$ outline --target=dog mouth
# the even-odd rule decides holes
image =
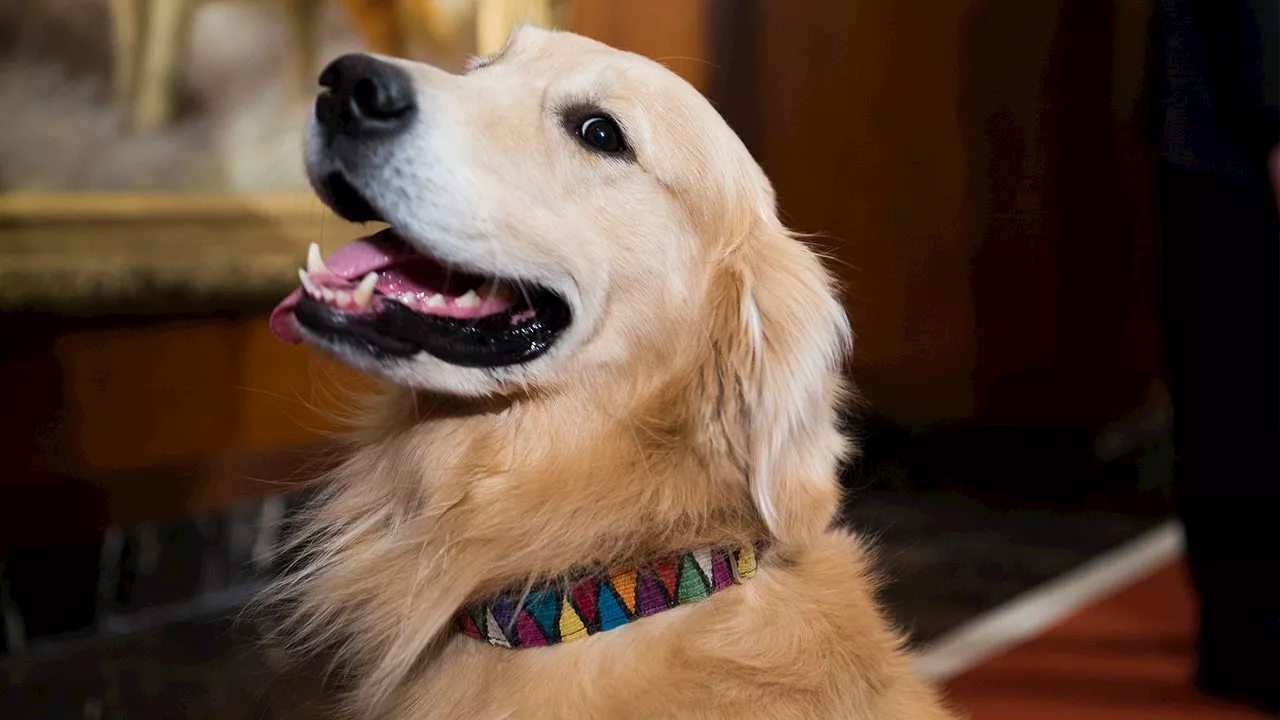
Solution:
[[[569,305],[552,290],[512,278],[485,277],[450,265],[427,254],[390,228],[374,235],[352,241],[324,259],[314,243],[309,251],[306,269],[299,269],[300,288],[291,293],[271,314],[271,328],[278,339],[295,344],[307,337],[328,345],[357,350],[378,358],[406,358],[424,352],[451,364],[468,367],[497,367],[527,362],[546,352],[570,323]]]

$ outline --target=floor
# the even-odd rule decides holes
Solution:
[[[1026,626],[1028,631],[1015,641],[990,653],[979,652],[969,667],[953,668],[930,647],[921,659],[924,672],[944,681],[952,703],[974,720],[1078,720],[1256,720],[1267,716],[1244,708],[1222,703],[1197,693],[1187,681],[1193,669],[1194,603],[1179,547],[1168,552],[1152,555],[1124,570],[1124,582],[1085,602],[1060,601],[1107,572],[1106,563],[1028,601],[1015,602],[992,611],[992,628]],[[959,631],[966,636],[960,643],[949,643],[943,654],[954,655],[984,644],[983,633]],[[1050,623],[1036,623],[1033,617],[1056,602],[1063,612]],[[1153,531],[1176,537],[1178,529],[1174,526]]]
[[[1003,501],[978,499],[950,491],[906,492],[871,490],[853,496],[846,515],[850,525],[872,540],[881,574],[890,580],[881,595],[893,618],[908,632],[913,644],[924,644],[969,619],[1067,571],[1154,526],[1162,516],[1135,515],[1096,509],[1033,505],[1013,508]]]

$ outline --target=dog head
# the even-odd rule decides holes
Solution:
[[[465,75],[453,75],[427,65],[366,55],[344,56],[327,67],[307,142],[307,170],[319,197],[348,220],[385,222],[389,229],[343,247],[326,258],[312,257],[298,289],[273,314],[272,325],[282,339],[307,342],[353,365],[414,389],[467,397],[570,392],[618,377],[637,387],[679,383],[698,443],[749,479],[755,504],[775,536],[804,536],[826,526],[834,501],[833,464],[845,450],[833,416],[842,385],[839,367],[849,343],[848,324],[818,258],[780,224],[770,183],[733,132],[698,91],[658,64],[578,36],[525,27],[493,56],[474,61]]]

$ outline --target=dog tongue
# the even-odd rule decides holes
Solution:
[[[346,280],[356,281],[370,272],[379,272],[415,255],[414,251],[409,248],[392,231],[384,231],[374,235],[354,240],[341,247],[325,259],[325,264],[333,275]],[[271,313],[269,323],[272,333],[281,341],[295,344],[301,342],[292,313],[301,296],[301,289],[297,289],[288,295]]]

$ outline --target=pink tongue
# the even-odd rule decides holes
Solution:
[[[356,239],[340,248],[325,259],[325,263],[333,274],[345,280],[358,280],[368,273],[380,271],[405,259],[414,257],[415,253],[392,233],[385,231],[368,237]],[[289,294],[271,313],[269,324],[273,333],[279,340],[295,344],[301,342],[292,313],[301,296],[301,289]]]
[[[297,289],[292,292],[272,311],[269,321],[269,327],[277,339],[287,343],[297,344],[301,342],[292,313],[293,309],[297,304],[301,296],[301,289]]]
[[[358,280],[368,273],[382,270],[391,265],[404,260],[418,257],[417,253],[407,246],[390,232],[383,232],[370,236],[354,240],[342,246],[325,259],[325,263],[333,274],[347,280]]]

